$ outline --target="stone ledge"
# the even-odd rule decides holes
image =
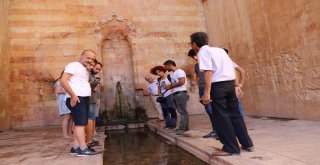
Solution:
[[[133,123],[131,124],[118,124],[110,126],[100,126],[100,130],[102,130],[102,129],[106,131],[118,130],[129,129],[143,128],[147,125],[144,123],[139,123],[133,124]]]
[[[215,149],[223,147],[222,146],[219,141],[212,139],[206,139],[202,138],[203,132],[195,130],[190,130],[186,132],[184,136],[180,136],[175,134],[174,130],[163,129],[160,123],[156,123],[148,122],[147,124],[148,128],[158,134],[192,154],[207,163],[211,165],[261,165],[288,164],[302,165],[306,165],[306,163],[286,156],[281,154],[270,152],[262,149],[256,148],[254,152],[250,152],[242,151],[240,156],[226,156],[228,157],[222,156],[218,157],[214,156],[211,156]]]

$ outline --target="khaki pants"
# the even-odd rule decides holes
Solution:
[[[163,117],[163,115],[160,103],[159,103],[155,100],[159,97],[157,96],[155,96],[151,95],[151,99],[155,107],[158,112],[158,118],[161,120],[165,119]]]

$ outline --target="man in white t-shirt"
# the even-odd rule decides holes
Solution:
[[[180,118],[181,118],[179,127],[176,131],[176,134],[180,135],[184,134],[184,132],[189,130],[189,115],[186,109],[188,100],[189,100],[189,96],[187,92],[187,82],[186,73],[181,69],[177,68],[175,62],[171,60],[167,60],[164,64],[165,68],[168,70],[174,72],[170,75],[172,83],[172,85],[167,86],[167,90],[173,89],[172,90],[173,102],[175,106],[175,107],[180,114]]]
[[[205,88],[203,96],[201,98],[201,102],[204,104],[211,104],[212,108],[212,115],[215,128],[219,137],[220,142],[223,144],[222,150],[214,152],[212,156],[227,156],[236,154],[240,154],[240,148],[238,143],[238,139],[244,149],[248,151],[253,151],[253,144],[249,136],[243,119],[238,109],[238,100],[235,91],[235,73],[232,61],[226,52],[221,48],[213,47],[209,47],[207,34],[203,32],[197,32],[190,35],[192,49],[198,52],[199,64],[200,71],[204,71],[205,81]]]
[[[158,112],[158,117],[160,121],[164,120],[163,114],[160,103],[159,103],[155,100],[159,97],[158,92],[158,81],[155,79],[154,79],[149,75],[145,77],[145,79],[149,84],[147,86],[147,90],[151,97],[151,99],[155,107]]]
[[[61,79],[61,83],[63,87],[67,92],[66,99],[66,106],[70,109],[73,120],[75,125],[74,130],[74,136],[73,145],[70,151],[70,154],[74,154],[78,156],[82,156],[97,155],[98,153],[88,148],[85,139],[85,127],[88,122],[89,102],[89,98],[91,95],[91,88],[89,82],[89,74],[86,68],[86,66],[91,64],[96,57],[96,53],[91,50],[85,50],[81,53],[79,62],[74,62],[70,63],[66,66],[63,74]]]

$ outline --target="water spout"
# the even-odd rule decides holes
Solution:
[[[102,115],[106,117],[104,120],[105,125],[125,124],[123,125],[125,125],[129,123],[143,122],[147,120],[147,116],[145,112],[146,112],[144,108],[138,107],[133,108],[130,104],[127,97],[131,97],[126,95],[125,96],[126,89],[123,89],[120,81],[118,81],[115,88],[114,103],[111,109],[107,110],[106,115]]]
[[[133,109],[130,106],[126,97],[124,93],[125,92],[122,87],[120,82],[119,80],[116,84],[115,98],[115,102],[112,110],[114,115],[115,116],[109,116],[109,120],[116,120],[120,122],[126,122],[135,118],[135,114]]]

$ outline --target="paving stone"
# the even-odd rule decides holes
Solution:
[[[71,147],[72,139],[66,139],[62,137],[61,128],[57,126],[49,126],[47,127],[37,127],[20,129],[16,129],[0,133],[0,164],[13,165],[36,165],[40,164],[47,165],[63,165],[67,164],[86,165],[90,164],[95,165],[103,165],[103,155],[94,156],[86,157],[78,157],[70,155],[69,152]],[[104,151],[104,135],[97,139],[99,140],[100,146],[95,147],[97,151]],[[101,132],[98,134],[102,134]]]

